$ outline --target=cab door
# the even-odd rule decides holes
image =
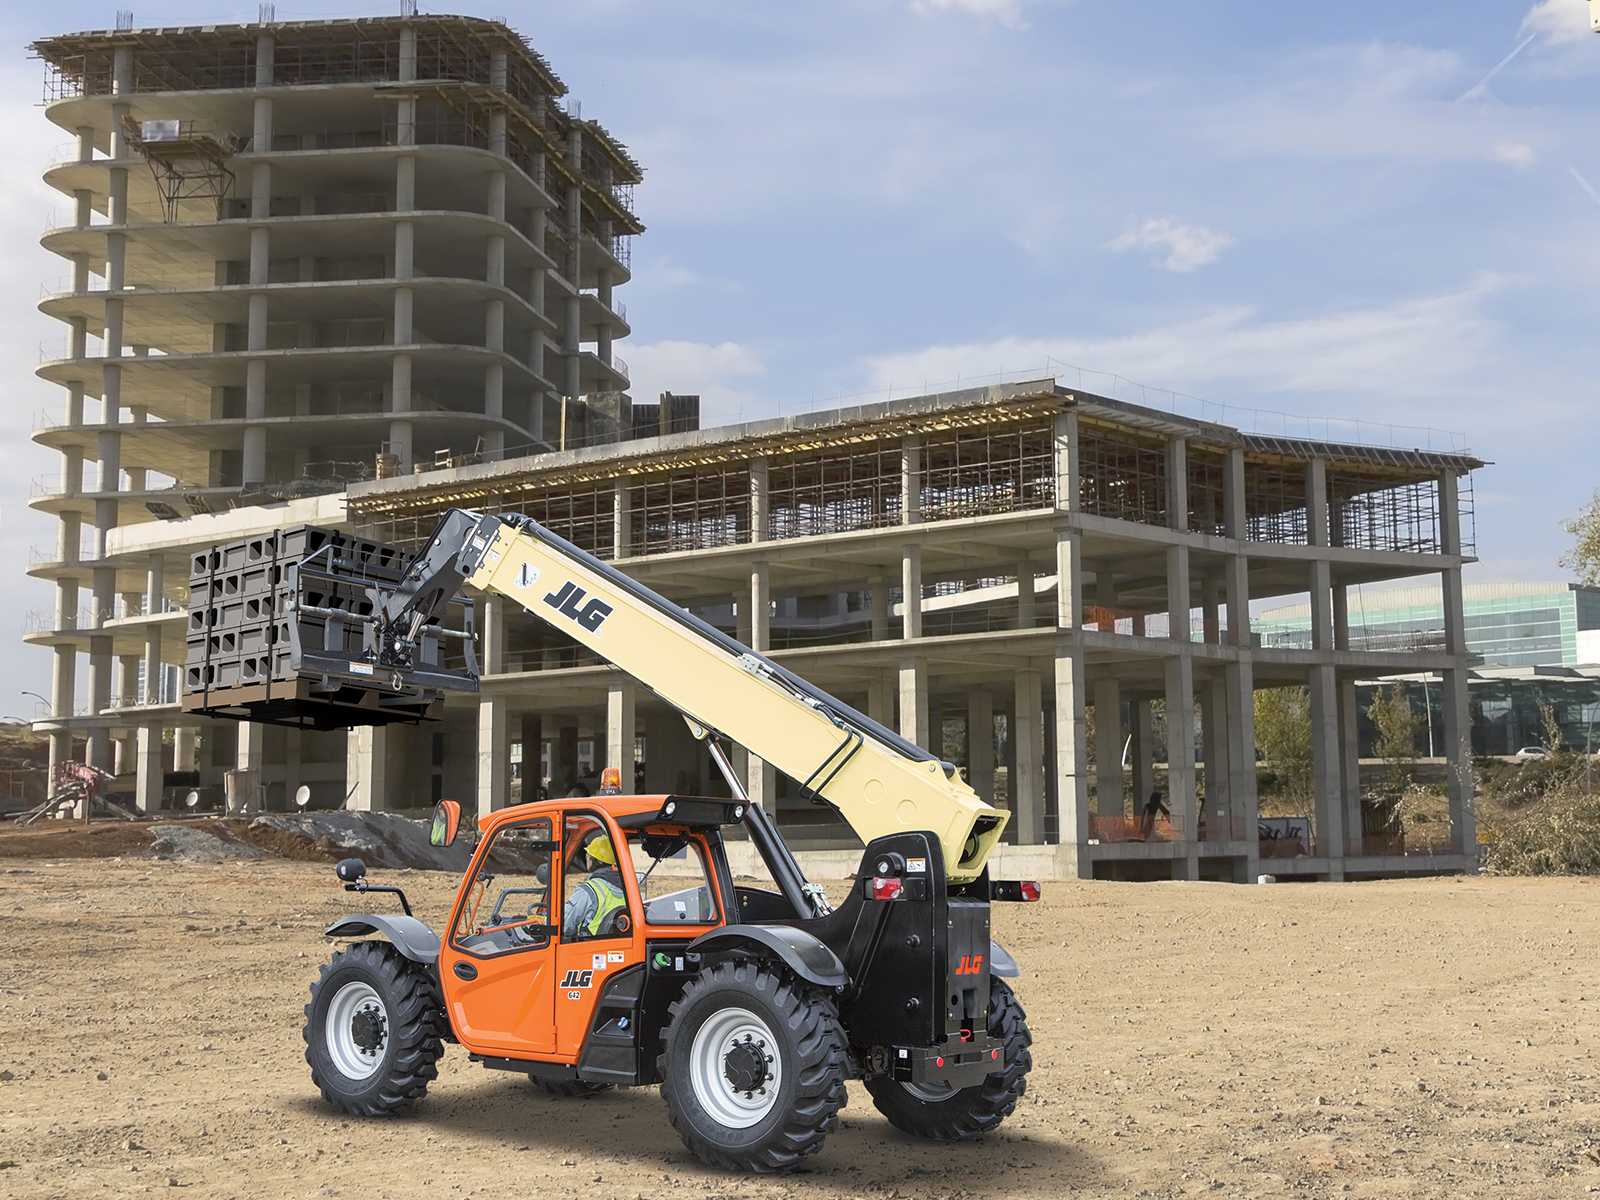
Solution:
[[[470,884],[461,891],[449,936],[440,950],[440,980],[453,1027],[465,1048],[496,1057],[525,1058],[547,1056],[556,1048],[554,975],[559,912],[552,886],[556,842],[553,818],[543,815],[498,828],[475,855]]]

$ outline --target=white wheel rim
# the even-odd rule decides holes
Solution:
[[[381,997],[371,986],[363,982],[352,982],[341,988],[332,999],[327,1012],[324,1029],[325,1044],[334,1066],[346,1077],[358,1080],[369,1078],[378,1071],[384,1059],[390,1036],[389,1018]]]
[[[701,1107],[721,1126],[738,1129],[749,1128],[764,1119],[776,1105],[782,1082],[782,1059],[779,1045],[770,1028],[761,1018],[744,1008],[725,1008],[711,1015],[696,1032],[690,1051],[689,1073],[692,1090]]]
[[[927,1103],[939,1103],[949,1099],[955,1093],[955,1089],[950,1085],[945,1083],[937,1083],[919,1084],[903,1082],[902,1087],[911,1095],[920,1101]]]

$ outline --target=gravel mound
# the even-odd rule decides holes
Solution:
[[[152,827],[154,851],[158,857],[180,861],[211,863],[244,858],[261,858],[265,853],[255,846],[232,841],[220,836],[210,828],[190,824],[160,823]]]
[[[248,836],[270,835],[281,851],[291,848],[280,844],[286,841],[302,843],[307,852],[304,857],[361,857],[370,868],[409,868],[455,872],[464,871],[472,851],[464,836],[452,847],[434,847],[429,840],[431,823],[387,813],[331,811],[327,812],[261,814],[249,823]]]

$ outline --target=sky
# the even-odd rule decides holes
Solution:
[[[706,426],[970,383],[1059,372],[1064,384],[1262,431],[1471,451],[1492,463],[1473,482],[1478,580],[1565,578],[1556,561],[1571,540],[1560,527],[1600,485],[1594,403],[1600,360],[1600,48],[1583,0],[1348,0],[1331,6],[1227,0],[1188,6],[1109,0],[673,0],[547,0],[422,6],[423,11],[507,17],[646,169],[635,203],[648,231],[634,242],[632,282],[620,290],[634,335],[618,345],[642,402],[664,390],[701,394]],[[30,545],[54,545],[55,522],[27,510],[30,479],[59,471],[57,456],[29,441],[40,410],[61,411],[59,390],[33,377],[42,352],[64,336],[36,307],[41,287],[68,272],[37,240],[70,206],[38,178],[70,140],[43,117],[41,65],[25,52],[36,37],[114,24],[115,7],[60,0],[48,12],[4,5],[0,145],[13,170],[0,177],[0,382],[0,557],[15,585],[0,591],[0,628],[21,631],[26,611],[51,608],[50,585],[24,576]],[[139,26],[256,20],[255,3],[126,0]],[[390,14],[399,6],[280,0],[278,20]],[[49,652],[18,647],[10,686],[48,694]],[[0,716],[32,716],[32,701],[0,689]]]

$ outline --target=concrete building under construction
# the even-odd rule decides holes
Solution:
[[[78,136],[78,158],[47,173],[76,203],[76,220],[44,240],[72,263],[72,281],[43,304],[70,327],[68,347],[40,371],[65,389],[66,415],[36,435],[63,458],[35,504],[61,515],[61,541],[30,568],[57,587],[57,608],[28,640],[55,648],[57,670],[49,729],[58,760],[83,738],[90,761],[118,770],[147,811],[182,791],[215,789],[227,769],[256,770],[267,806],[285,808],[303,785],[317,805],[416,810],[448,795],[487,811],[549,789],[583,787],[601,765],[618,765],[648,792],[709,792],[722,786],[679,718],[629,680],[497,597],[483,602],[480,693],[452,696],[441,722],[323,733],[186,716],[161,681],[183,657],[187,567],[193,549],[309,522],[415,547],[449,507],[524,513],[964,769],[977,792],[1012,810],[1008,869],[1091,878],[1346,878],[1474,867],[1461,568],[1471,559],[1469,456],[1256,436],[1033,380],[702,431],[691,405],[632,406],[612,341],[628,332],[612,290],[627,279],[634,164],[614,139],[578,115],[548,66],[502,24],[459,17],[73,34],[37,44],[51,75],[51,118]],[[1449,830],[1423,845],[1368,828],[1359,790],[1355,681],[1403,672],[1437,677],[1451,782]],[[1303,832],[1258,826],[1254,693],[1289,686],[1310,689],[1315,771]],[[1428,650],[1351,648],[1347,594],[1352,585],[1415,578],[1442,586],[1445,637]],[[755,757],[738,765],[801,849],[845,846],[850,834]],[[1306,647],[1263,647],[1251,628],[1252,601],[1310,595],[1313,633]],[[1159,784],[1171,817],[1141,821],[1141,801]]]
[[[35,553],[30,572],[55,584],[56,605],[30,622],[30,640],[54,647],[52,713],[60,760],[70,734],[87,737],[90,762],[112,767],[113,712],[172,700],[169,608],[186,599],[162,562],[112,554],[113,529],[342,491],[353,480],[443,463],[489,460],[625,436],[627,371],[612,346],[630,331],[614,290],[629,280],[629,239],[641,231],[630,198],[642,172],[621,144],[581,112],[547,62],[501,21],[413,17],[115,30],[53,36],[32,47],[47,66],[46,117],[76,139],[71,159],[48,167],[45,181],[72,201],[72,217],[42,239],[69,270],[40,305],[68,331],[38,373],[63,389],[64,403],[34,438],[60,454],[60,471],[35,482],[33,506],[59,516],[58,545]]]

